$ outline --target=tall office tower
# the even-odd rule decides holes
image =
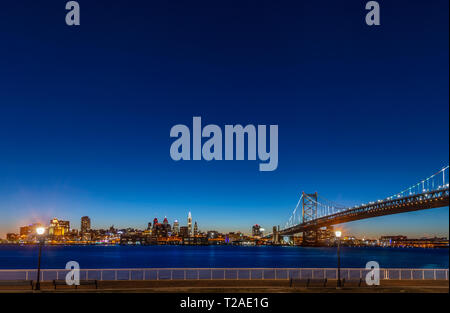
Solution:
[[[89,217],[87,216],[83,216],[81,219],[81,233],[85,233],[90,231],[91,227],[91,221]]]
[[[147,230],[151,230],[152,228],[152,223],[150,222],[148,222],[148,225]]]
[[[163,223],[161,227],[162,229],[162,233],[163,237],[168,237],[172,233],[171,229],[171,225],[168,222],[168,220],[166,216],[163,221]]]
[[[252,236],[256,237],[260,237],[262,236],[261,229],[260,225],[256,224],[252,227]]]
[[[198,226],[196,221],[194,224],[194,230],[193,228],[194,236],[196,236],[198,235]]]
[[[188,217],[188,235],[191,236],[192,236],[192,219],[191,212],[189,212]]]
[[[180,231],[179,235],[184,238],[185,238],[189,237],[188,232],[188,227],[186,226],[181,226],[180,229]]]
[[[174,220],[173,227],[173,231],[175,235],[178,235],[180,232],[179,224],[178,220]]]
[[[162,229],[163,231],[163,224],[159,223],[157,218],[155,217],[153,221],[152,232],[152,236],[155,237],[161,237],[163,234]]]
[[[155,217],[153,221],[153,229],[154,229],[158,226],[159,222],[158,224],[158,219]]]

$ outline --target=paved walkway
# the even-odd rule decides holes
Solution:
[[[72,286],[57,286],[56,291],[51,282],[41,282],[41,291],[32,291],[30,287],[10,286],[0,286],[0,292],[16,292],[33,293],[37,292],[48,293],[58,293],[62,292],[67,293],[79,292],[100,293],[126,293],[130,292],[165,293],[289,293],[293,292],[316,293],[386,293],[399,292],[406,293],[410,292],[419,293],[449,293],[449,281],[419,280],[415,281],[399,280],[392,280],[382,281],[380,286],[372,287],[359,287],[347,286],[340,289],[336,289],[336,280],[329,280],[326,287],[289,287],[289,281],[275,280],[199,280],[187,281],[181,280],[179,281],[99,281],[99,288],[97,289],[93,286],[81,286],[76,289]]]

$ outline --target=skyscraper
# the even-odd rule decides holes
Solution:
[[[178,220],[174,220],[173,227],[173,231],[175,235],[178,235],[180,232],[179,224]]]
[[[168,220],[166,216],[163,221],[162,227],[163,231],[163,236],[165,237],[169,236],[169,233],[170,235],[172,231],[171,230],[171,226],[168,222]]]
[[[87,216],[83,216],[81,219],[81,233],[85,233],[90,231],[91,227],[91,221],[89,217]]]
[[[261,229],[260,225],[256,224],[252,227],[252,236],[256,237],[260,237],[262,236]]]
[[[153,221],[152,231],[152,235],[153,237],[157,237],[161,236],[161,231],[162,225],[159,223],[157,218],[155,217]]]
[[[188,236],[192,236],[192,219],[191,212],[189,212],[188,215]]]
[[[194,224],[194,229],[193,230],[194,236],[197,236],[198,234],[198,226],[196,221]]]

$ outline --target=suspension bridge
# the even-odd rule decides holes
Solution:
[[[323,228],[338,224],[381,216],[414,211],[449,206],[449,166],[446,166],[431,176],[400,192],[392,195],[384,199],[351,207],[340,205],[321,196],[317,193],[309,194],[302,192],[300,198],[289,219],[282,229],[274,227],[273,233],[266,236],[272,238],[273,242],[279,242],[279,237],[303,233],[303,243],[315,245],[318,239],[318,232]]]

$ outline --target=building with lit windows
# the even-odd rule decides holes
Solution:
[[[260,237],[262,236],[261,227],[260,225],[256,224],[252,227],[252,236],[256,237]]]
[[[91,229],[91,221],[89,217],[87,216],[83,216],[81,219],[81,233],[86,233],[90,231]]]
[[[194,227],[193,232],[194,236],[198,236],[198,226],[196,221],[194,224]]]
[[[63,236],[69,233],[70,231],[70,222],[68,221],[59,220],[55,218],[50,221],[50,225],[48,229],[48,234],[51,236]]]
[[[178,235],[180,232],[179,224],[178,220],[174,220],[173,227],[173,231],[174,235]]]
[[[188,235],[189,237],[192,236],[192,219],[191,212],[189,212],[188,215]]]
[[[189,231],[187,226],[181,226],[180,229],[180,234],[179,232],[180,237],[185,238],[190,237],[189,235]]]

